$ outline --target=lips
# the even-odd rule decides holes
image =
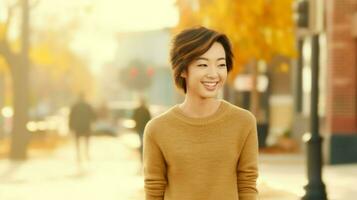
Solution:
[[[217,85],[218,85],[218,81],[214,82],[208,81],[210,82],[207,81],[205,82],[201,82],[207,90],[215,90]]]

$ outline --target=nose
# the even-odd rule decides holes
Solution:
[[[217,78],[218,76],[218,72],[216,67],[212,65],[210,65],[207,69],[207,77],[212,78]]]

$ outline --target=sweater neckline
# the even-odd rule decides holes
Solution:
[[[220,104],[217,110],[212,114],[208,116],[204,117],[191,117],[186,115],[179,106],[179,104],[176,104],[173,109],[173,112],[175,116],[186,123],[194,125],[205,125],[219,120],[225,113],[229,105],[227,104],[229,103],[224,100],[219,100],[220,102]]]

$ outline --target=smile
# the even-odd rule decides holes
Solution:
[[[218,84],[218,82],[201,82],[205,85],[208,86],[214,86]]]
[[[210,90],[214,90],[218,84],[218,82],[202,82],[202,83],[205,87],[206,89]]]

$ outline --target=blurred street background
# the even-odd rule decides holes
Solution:
[[[357,137],[357,0],[130,0],[75,0],[0,0],[0,200],[79,199],[144,200],[143,179],[140,150],[141,140],[137,117],[138,107],[144,106],[153,118],[181,101],[185,97],[174,88],[169,60],[169,52],[172,36],[185,28],[201,25],[223,32],[231,39],[235,56],[234,67],[219,97],[250,111],[257,117],[260,157],[258,187],[260,200],[293,200],[303,198],[307,200],[355,200],[357,195]],[[76,112],[85,108],[90,131],[74,131],[80,115]]]

